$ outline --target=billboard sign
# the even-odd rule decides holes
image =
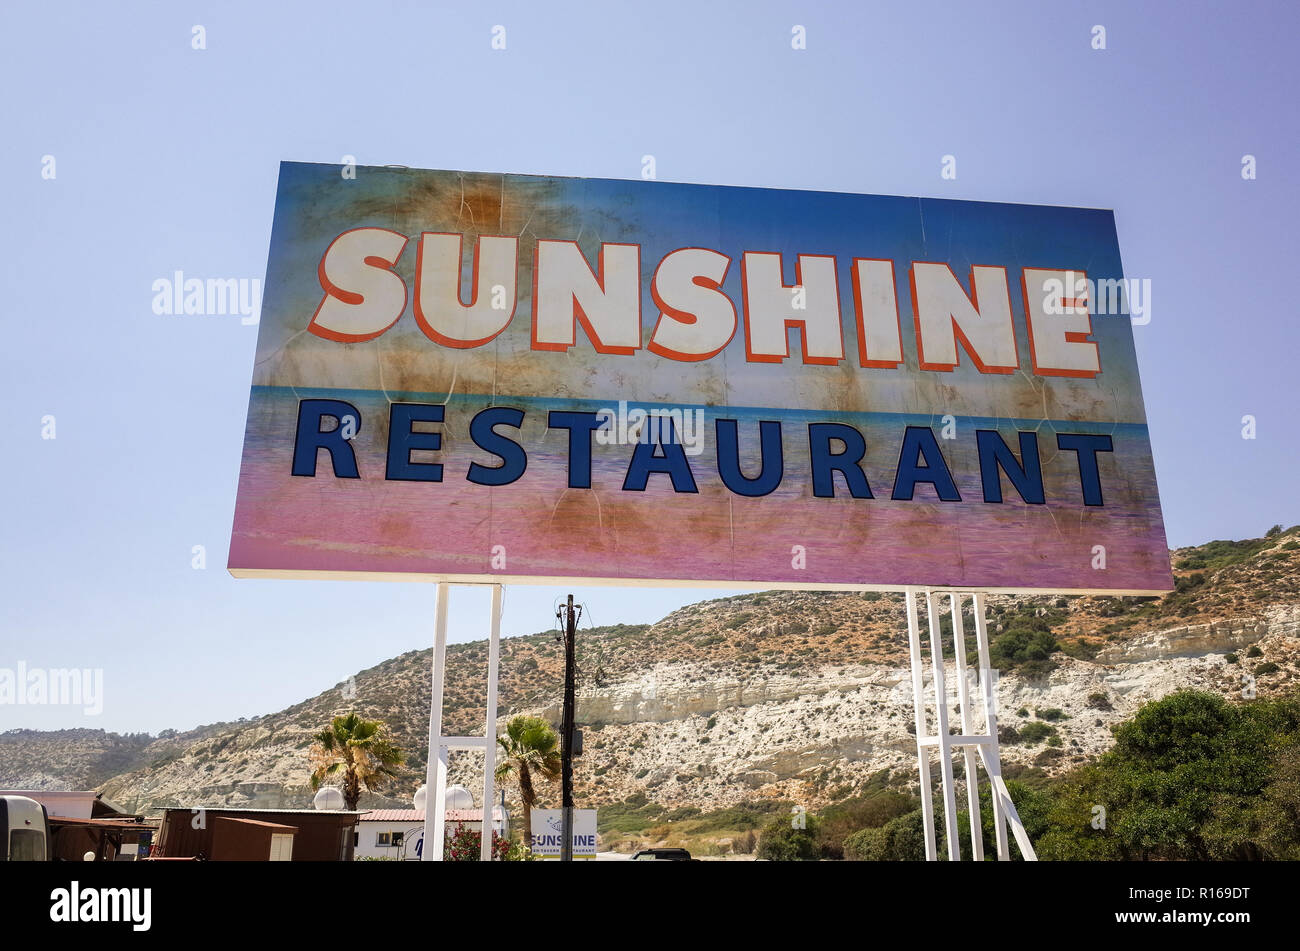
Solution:
[[[438,171],[284,163],[280,173],[228,567],[237,576],[524,582],[568,581],[824,588],[968,587],[994,590],[1157,593],[1172,583],[1134,347],[1133,327],[1112,212],[1089,209],[732,187]]]

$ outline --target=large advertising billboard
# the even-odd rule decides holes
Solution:
[[[1014,591],[1157,593],[1172,583],[1134,347],[1133,327],[1112,212],[1092,209],[666,183],[287,163],[281,165],[229,559],[233,575],[506,582],[562,581],[832,588],[962,587]]]

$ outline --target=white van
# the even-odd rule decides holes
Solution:
[[[51,838],[47,811],[42,804],[23,796],[0,796],[0,861],[51,861],[50,847]]]

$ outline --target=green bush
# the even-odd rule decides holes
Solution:
[[[1034,745],[1056,735],[1056,729],[1044,723],[1036,721],[1032,721],[1019,728],[1019,741],[1030,745]]]
[[[878,828],[890,821],[917,808],[917,800],[912,796],[886,790],[868,795],[842,801],[827,807],[819,813],[820,826],[819,843],[823,854],[832,859],[846,856],[847,841],[850,836],[865,828]]]
[[[818,842],[819,821],[814,815],[804,814],[803,829],[795,827],[793,816],[780,816],[763,829],[758,841],[757,858],[770,861],[815,861],[823,858]]]
[[[904,815],[897,817],[880,827],[861,830],[845,840],[844,849],[846,858],[861,861],[925,861],[925,842],[922,810],[916,809]],[[936,831],[937,839],[943,842],[942,829]],[[943,850],[946,846],[940,843],[939,850]]]
[[[696,833],[702,833],[735,830],[756,830],[761,828],[773,814],[780,813],[787,814],[791,804],[785,801],[765,800],[755,800],[737,804],[729,807],[703,814],[692,821],[691,830]]]
[[[1199,551],[1174,566],[1180,570],[1207,570],[1211,573],[1220,569],[1246,561],[1271,544],[1270,538],[1236,541],[1216,540],[1201,546]]]
[[[885,861],[888,839],[885,829],[880,827],[862,829],[852,834],[845,839],[843,846],[844,858],[855,861]]]
[[[638,792],[626,798],[621,802],[607,804],[601,807],[598,813],[598,832],[603,834],[610,831],[626,833],[643,831],[658,820],[665,810],[663,806],[649,801],[645,794]]]
[[[1044,859],[1185,860],[1300,859],[1300,701],[1294,699],[1230,703],[1216,693],[1181,691],[1147,704],[1116,730],[1115,746],[1095,763],[1070,773],[1054,790],[1049,827],[1035,848]],[[1105,808],[1106,828],[1093,828],[1098,805]]]
[[[702,812],[700,808],[693,806],[683,806],[675,808],[664,813],[661,818],[661,821],[668,822],[673,822],[696,818],[700,816]]]
[[[1058,649],[1058,642],[1050,630],[1027,627],[1012,627],[995,638],[990,647],[990,660],[994,667],[1005,670],[1033,665],[1035,670],[1041,670],[1041,665],[1048,662],[1052,653]]]
[[[844,841],[844,854],[847,859],[859,861],[922,861],[926,858],[923,813],[918,808],[879,827],[859,830]],[[1009,778],[1006,786],[1031,842],[1048,832],[1052,801],[1051,793]],[[984,858],[991,861],[997,858],[994,822],[990,789],[986,783],[980,793],[980,815]],[[973,858],[968,837],[969,813],[963,810],[958,813],[958,828],[962,830],[961,853],[964,860]],[[936,816],[936,849],[939,856],[945,855],[947,848],[942,819]],[[1018,847],[1010,835],[1009,847],[1012,858],[1021,857]]]

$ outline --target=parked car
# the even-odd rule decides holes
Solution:
[[[638,851],[631,856],[631,860],[658,860],[681,861],[694,861],[689,851],[683,848],[653,848]]]

